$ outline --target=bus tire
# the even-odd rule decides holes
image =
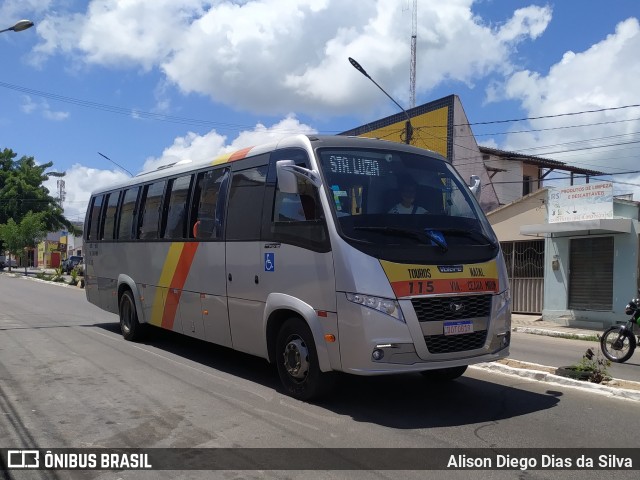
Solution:
[[[463,375],[467,369],[467,365],[425,371],[420,372],[426,379],[430,381],[441,382],[451,381],[456,379]]]
[[[143,336],[144,330],[143,325],[139,323],[134,298],[132,292],[129,290],[125,290],[122,295],[119,304],[119,308],[120,326],[122,334],[125,340],[132,341],[139,341]]]
[[[330,373],[321,372],[313,336],[308,326],[301,318],[292,317],[283,323],[278,333],[276,341],[276,364],[281,382],[287,394],[300,400],[306,401],[319,398],[330,390],[333,381]]]

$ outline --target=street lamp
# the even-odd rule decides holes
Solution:
[[[412,137],[413,132],[413,128],[411,124],[409,115],[403,107],[381,87],[364,69],[354,58],[348,57],[348,59],[352,66],[371,81],[390,99],[400,108],[405,115],[407,119],[405,123],[405,143],[410,144]]]
[[[34,24],[32,21],[28,20],[19,20],[14,26],[1,30],[0,31],[0,32],[11,31],[17,32],[25,30],[33,26]]]

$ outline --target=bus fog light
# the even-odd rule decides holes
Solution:
[[[383,359],[384,355],[384,351],[380,349],[375,349],[374,351],[373,349],[372,356],[373,360],[378,361]]]

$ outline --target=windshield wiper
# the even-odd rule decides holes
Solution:
[[[386,226],[382,227],[376,226],[356,226],[353,230],[359,230],[372,231],[384,234],[412,238],[416,239],[427,244],[435,244],[440,247],[443,253],[448,251],[448,245],[430,231],[419,231]]]
[[[483,233],[479,231],[475,230],[467,230],[452,228],[442,228],[438,230],[454,235],[463,236],[479,239],[479,238],[494,248],[497,248],[497,245],[487,236]]]

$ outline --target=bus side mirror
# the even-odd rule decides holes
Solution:
[[[480,177],[476,175],[472,175],[470,178],[470,183],[469,188],[470,190],[476,198],[478,200],[480,200],[481,188],[481,184]]]
[[[321,186],[321,180],[318,172],[302,167],[295,165],[294,160],[280,160],[276,162],[276,170],[280,192],[296,194],[298,193],[298,178],[302,178],[317,188]]]

